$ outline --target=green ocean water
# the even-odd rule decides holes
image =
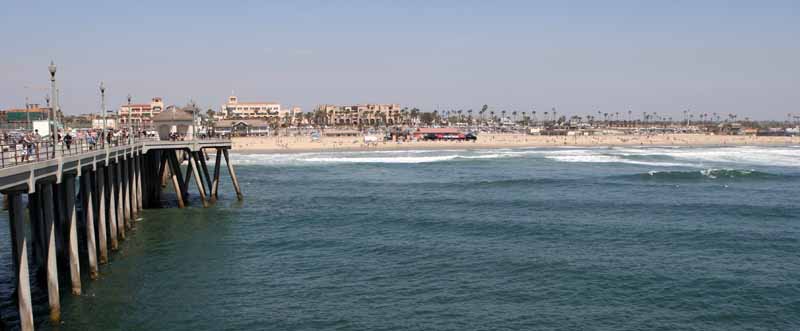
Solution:
[[[500,149],[463,151],[424,151],[233,155],[246,200],[238,203],[226,175],[221,188],[221,200],[212,208],[202,209],[195,193],[190,208],[145,210],[130,237],[100,270],[101,278],[92,282],[84,275],[84,294],[75,298],[62,290],[62,325],[48,325],[45,290],[34,288],[37,328],[50,330],[414,330],[800,330],[800,146],[777,147]],[[0,253],[2,320],[14,322],[9,245]],[[8,228],[0,229],[0,239],[7,244]]]

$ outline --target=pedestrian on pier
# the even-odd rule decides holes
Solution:
[[[71,150],[71,146],[73,138],[69,132],[68,131],[64,137],[64,143],[68,152],[72,151]]]

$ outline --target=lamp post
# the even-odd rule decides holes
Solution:
[[[103,145],[105,147],[107,147],[105,139],[106,133],[106,120],[105,99],[105,95],[104,97],[105,89],[104,84],[105,83],[101,82],[99,87],[101,94],[101,117],[103,122],[102,124],[102,128],[101,135],[97,138],[102,139]]]
[[[52,148],[52,157],[55,158],[56,154],[56,145],[55,124],[53,121],[55,118],[55,109],[57,104],[56,95],[56,89],[55,76],[57,68],[52,60],[48,68],[50,73],[51,79],[52,106],[50,108],[49,125],[49,129],[51,138]]]
[[[132,128],[131,123],[131,116],[132,112],[131,103],[131,98],[132,98],[130,94],[127,95],[128,113],[127,129],[128,133],[128,140],[129,144],[132,143],[132,139],[133,139],[131,128]]]

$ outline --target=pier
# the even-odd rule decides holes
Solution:
[[[238,199],[243,197],[229,154],[232,142],[221,139],[178,141],[145,140],[112,147],[107,145],[97,149],[62,150],[57,153],[50,150],[37,151],[36,160],[19,162],[19,158],[3,151],[0,173],[0,187],[9,216],[14,285],[19,314],[19,329],[34,330],[34,320],[31,296],[31,273],[37,276],[34,281],[47,291],[50,321],[57,324],[60,320],[60,297],[63,287],[67,287],[72,295],[81,295],[83,276],[95,281],[99,276],[98,265],[109,263],[109,255],[118,250],[120,240],[125,240],[133,227],[138,214],[144,209],[162,207],[162,191],[167,183],[174,189],[178,207],[183,208],[189,204],[188,194],[193,181],[203,207],[210,207],[217,199],[223,157]],[[212,150],[215,157],[212,174],[206,161]],[[88,272],[81,272],[81,265],[88,265]],[[68,284],[59,284],[60,280],[69,279]],[[187,163],[185,171],[181,168],[183,163]]]

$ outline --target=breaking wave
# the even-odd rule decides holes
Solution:
[[[428,150],[325,152],[285,154],[238,154],[234,162],[244,165],[314,165],[326,163],[336,163],[409,164],[514,158],[537,160],[545,159],[557,162],[574,163],[614,163],[658,167],[717,169],[738,169],[743,166],[750,167],[772,166],[785,167],[800,167],[800,147],[781,147],[659,147],[636,148],[626,147],[602,148],[538,148],[467,150]]]

